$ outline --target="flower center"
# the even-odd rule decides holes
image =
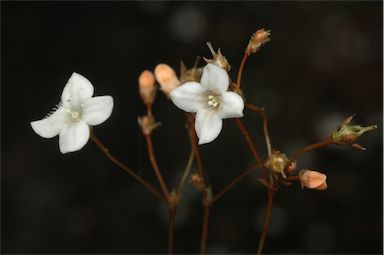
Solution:
[[[68,115],[70,123],[71,122],[75,122],[79,120],[80,118],[81,120],[82,114],[82,108],[78,109],[76,109],[66,108],[65,110]]]
[[[220,104],[220,97],[216,95],[209,95],[208,98],[208,105],[215,108],[219,106]]]

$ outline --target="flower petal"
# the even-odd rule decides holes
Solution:
[[[208,143],[212,141],[217,138],[217,137],[220,133],[222,128],[222,119],[214,112],[216,111],[208,110],[202,110],[196,113],[195,127],[196,133],[199,139],[199,145],[203,144]]]
[[[102,123],[110,117],[114,105],[113,98],[110,96],[100,96],[98,97],[93,97],[87,100],[83,103],[83,113],[82,118],[88,125],[92,125],[93,126],[98,125]]]
[[[93,86],[88,79],[87,79],[81,75],[76,73],[73,73],[63,90],[61,98],[64,107],[66,107],[79,108],[84,101],[92,97],[94,90]]]
[[[221,119],[229,118],[238,118],[243,116],[244,102],[241,96],[234,92],[227,92],[222,95],[221,100],[221,105],[218,113]]]
[[[80,121],[72,125],[67,128],[62,129],[59,134],[59,145],[61,153],[66,154],[64,153],[73,152],[79,150],[86,144],[88,140],[90,135],[90,131],[88,126],[84,121]]]
[[[170,94],[170,98],[177,107],[187,112],[196,112],[205,107],[208,101],[204,96],[204,90],[199,83],[195,82],[188,82],[172,90]]]
[[[217,66],[213,64],[208,64],[203,68],[203,73],[201,79],[201,86],[206,90],[212,91],[218,94],[222,94],[226,91],[227,91],[229,84],[229,78],[228,74],[224,69]]]
[[[31,126],[35,132],[39,135],[44,138],[51,138],[59,134],[59,133],[61,129],[66,127],[65,120],[65,114],[64,108],[60,107],[48,117],[45,118],[41,120],[30,122]]]

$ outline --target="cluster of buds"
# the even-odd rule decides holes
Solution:
[[[323,190],[327,189],[326,179],[326,175],[323,174],[316,171],[307,170],[303,170],[299,172],[298,176],[292,176],[287,178],[287,174],[292,174],[296,169],[297,164],[296,161],[290,161],[285,154],[279,151],[274,150],[265,163],[265,167],[269,169],[274,173],[281,174],[284,179],[282,182],[284,184],[290,184],[290,180],[299,180],[303,189],[305,187],[309,189]],[[259,179],[263,184],[270,188],[271,188],[270,184],[264,180]]]
[[[333,132],[331,135],[332,138],[335,143],[341,145],[346,145],[361,150],[365,150],[365,148],[360,145],[361,144],[356,143],[357,139],[366,132],[377,129],[377,125],[372,125],[367,127],[363,127],[359,125],[350,125],[350,121],[351,122],[354,115],[352,115],[344,120],[337,131]]]
[[[271,33],[270,32],[272,31],[268,30],[260,29],[261,30],[257,30],[252,36],[248,44],[246,51],[248,54],[249,55],[252,53],[256,53],[261,47],[264,44],[269,41],[270,41],[270,38],[269,37]]]

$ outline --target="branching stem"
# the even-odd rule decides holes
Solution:
[[[291,158],[290,157],[290,162],[292,162],[298,159],[299,157],[308,152],[315,149],[327,146],[328,145],[335,144],[335,143],[332,138],[333,137],[329,137],[324,140],[320,142],[306,146],[306,147],[295,152]]]
[[[159,198],[165,202],[167,202],[167,199],[160,193],[149,183],[144,180],[137,174],[127,166],[110,153],[108,148],[106,148],[104,144],[97,138],[93,131],[91,131],[90,138],[98,147],[107,157],[109,159],[116,165],[126,172],[139,182],[152,193],[157,197]]]
[[[242,173],[225,186],[218,194],[213,197],[212,202],[213,203],[215,202],[223,196],[223,195],[237,184],[246,177],[255,171],[258,167],[258,165],[254,165],[247,170]]]
[[[169,199],[170,195],[168,190],[166,186],[157,162],[154,151],[153,146],[152,139],[150,134],[146,134],[145,136],[147,144],[147,147],[151,164],[159,182],[165,197]]]

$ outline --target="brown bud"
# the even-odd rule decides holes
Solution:
[[[293,162],[290,162],[288,166],[287,166],[285,171],[289,174],[295,171],[297,166],[297,162],[295,161],[291,161]]]
[[[272,31],[268,30],[260,29],[261,30],[257,30],[252,36],[247,47],[246,51],[248,54],[249,55],[251,53],[255,53],[260,49],[262,45],[269,41],[270,41],[270,39],[269,37],[271,33],[270,32]]]
[[[279,173],[281,173],[284,178],[286,177],[284,170],[288,165],[289,161],[285,154],[280,152],[281,151],[274,151],[267,160],[265,164],[265,168],[266,167],[274,172]]]
[[[147,70],[144,70],[139,77],[138,81],[139,83],[139,89],[140,95],[143,101],[146,105],[152,105],[155,97],[156,90],[155,85],[155,78],[152,72]]]
[[[218,53],[215,52],[210,42],[207,42],[208,47],[212,54],[213,58],[214,59],[209,59],[203,58],[207,63],[211,63],[216,65],[226,70],[227,71],[229,71],[231,67],[226,58],[221,54],[221,50],[219,49],[218,48]]]
[[[160,85],[161,90],[168,96],[173,89],[180,85],[180,82],[175,72],[169,65],[165,64],[158,64],[155,69],[154,71],[156,79]]]

